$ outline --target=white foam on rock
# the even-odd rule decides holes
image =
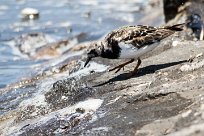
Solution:
[[[30,104],[34,105],[39,106],[39,104],[46,106],[45,100],[43,96],[47,92],[51,89],[53,84],[57,81],[62,80],[68,78],[76,77],[77,78],[82,78],[80,77],[88,75],[92,72],[90,71],[101,72],[102,72],[107,70],[108,66],[101,64],[99,64],[95,62],[90,62],[90,64],[86,67],[84,69],[84,62],[81,62],[81,68],[76,72],[69,75],[69,71],[68,71],[54,75],[51,78],[49,77],[43,80],[43,82],[39,83],[38,86],[38,90],[34,96],[33,98],[29,98],[28,100],[23,100],[25,101],[21,102],[20,106],[25,106]],[[60,57],[62,59],[56,59],[51,65],[59,64],[61,62],[58,62],[64,60]],[[70,55],[69,57],[76,55],[79,55],[80,52],[76,52],[78,53],[68,54]],[[68,58],[67,55],[66,57],[62,57],[64,58]]]
[[[51,77],[52,78],[47,78],[43,80],[43,83],[39,83],[38,86],[38,90],[35,94],[34,97],[28,99],[21,102],[19,106],[20,108],[25,107],[29,105],[40,106],[47,107],[47,103],[45,102],[45,98],[44,94],[49,91],[51,90],[53,84],[57,81],[67,78],[75,77],[80,78],[83,76],[90,74],[90,72],[94,70],[96,72],[102,72],[104,71],[109,67],[95,62],[90,62],[89,66],[85,68],[82,67],[84,64],[83,62],[82,64],[81,69],[74,73],[70,75],[69,74],[68,72],[62,73],[56,75]],[[89,109],[87,108],[93,109],[94,104],[90,107],[89,103],[88,105],[87,103],[88,107],[85,108]],[[76,106],[78,106],[86,106],[81,104],[84,104],[82,103],[78,103],[80,104]]]
[[[85,101],[81,102],[80,102],[74,106],[74,109],[79,108],[84,108],[86,112],[91,111],[95,111],[102,105],[103,101],[104,100],[98,99],[93,99],[91,98]]]
[[[46,123],[48,120],[57,116],[63,116],[68,115],[72,113],[76,112],[76,109],[81,108],[85,110],[85,113],[91,112],[95,112],[102,104],[103,102],[104,101],[100,99],[96,99],[90,98],[84,101],[82,101],[72,106],[61,109],[57,111],[52,112],[49,114],[45,116],[47,117],[43,117],[39,120],[40,119],[36,119],[40,121],[37,122],[42,123]]]
[[[28,124],[38,126],[45,123],[51,119],[54,118],[66,116],[72,114],[70,113],[75,113],[77,108],[81,108],[85,110],[85,113],[83,113],[84,115],[88,113],[94,114],[98,108],[102,105],[103,101],[104,100],[99,99],[95,99],[91,98],[84,101],[78,103],[72,106],[68,107],[52,112],[45,116],[43,116],[33,119],[27,121],[27,120],[17,125],[12,126],[8,126],[6,135],[9,135],[13,133],[18,134],[16,133],[20,134],[19,130],[24,126],[26,126]]]
[[[80,76],[84,76],[90,74],[91,71],[97,72],[101,72],[106,71],[109,66],[103,65],[104,64],[99,64],[95,62],[90,62],[87,68],[86,66],[84,69],[83,65],[84,67],[84,62],[82,62],[82,66],[81,66],[80,70],[79,70],[76,72],[70,75],[70,77]]]
[[[106,132],[111,131],[112,127],[106,127],[102,126],[104,127],[99,127],[93,128],[89,130],[85,131],[86,132],[82,134],[82,136],[93,135],[98,135],[96,134],[100,135],[102,131],[103,132]]]
[[[103,131],[107,132],[111,130],[113,128],[109,127],[100,127],[96,128],[92,128],[91,131]]]
[[[11,124],[6,124],[8,125],[5,132],[7,133],[5,134],[11,134],[14,132],[18,132],[22,127],[28,125],[26,124],[31,124],[40,125],[47,122],[48,121],[53,118],[57,118],[56,117],[68,115],[75,112],[77,108],[81,108],[85,110],[85,113],[83,114],[89,113],[94,114],[95,111],[102,105],[103,101],[104,100],[98,99],[93,99],[91,98],[84,101],[79,102],[76,104],[72,106],[64,108],[60,110],[53,112],[52,112],[47,115],[39,117],[36,116],[38,111],[37,110],[30,114],[37,117],[31,120],[26,120],[17,125],[12,126],[12,122]],[[38,86],[38,93],[37,91],[33,98],[30,98],[21,102],[19,106],[20,109],[22,109],[30,105],[32,105],[36,107],[43,107],[47,108],[47,101],[46,103],[45,98],[44,94],[51,89],[52,85],[57,81],[63,78],[69,78],[77,76],[78,77],[84,76],[91,73],[89,72],[94,70],[97,72],[102,72],[104,71],[109,67],[101,64],[97,64],[96,62],[90,62],[90,64],[85,68],[82,67],[84,65],[83,61],[82,63],[81,69],[75,73],[72,74],[68,76],[62,74],[62,75],[55,78],[54,77],[43,80],[43,83],[40,83]],[[93,121],[97,120],[99,118],[95,115],[93,115],[92,120]]]

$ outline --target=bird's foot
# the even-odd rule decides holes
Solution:
[[[124,71],[124,66],[130,63],[132,63],[134,61],[134,59],[129,60],[129,61],[117,66],[109,70],[109,73],[110,71],[116,70],[116,72],[115,73],[119,72],[121,70],[122,67]],[[116,69],[117,69],[117,70]]]
[[[109,70],[109,72],[112,71],[116,70],[115,73],[119,72],[121,70],[122,67],[124,71],[124,67],[125,65],[120,65],[113,68]],[[116,70],[117,69],[117,70]]]

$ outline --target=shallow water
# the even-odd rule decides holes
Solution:
[[[27,87],[18,89],[4,90],[5,87],[9,85],[17,82],[26,78],[30,78],[53,66],[58,64],[63,61],[76,55],[77,54],[68,53],[53,59],[34,59],[21,52],[14,42],[23,34],[43,32],[46,36],[47,43],[57,41],[71,37],[74,37],[82,33],[86,35],[76,42],[79,43],[92,40],[96,40],[100,38],[105,34],[111,30],[124,25],[128,25],[137,24],[138,19],[143,16],[142,7],[149,1],[135,0],[85,0],[62,0],[58,1],[54,0],[43,0],[45,1],[37,0],[1,0],[0,5],[0,82],[0,105],[0,115],[6,114],[8,112],[15,109],[20,105],[20,107],[24,104],[35,103],[36,98],[39,98],[36,103],[43,101],[44,97],[41,99],[42,94],[51,88],[52,84],[60,79],[68,77],[68,75],[71,77],[76,76],[79,74],[88,74],[87,69],[84,71],[79,71],[70,75],[65,72],[65,73],[50,77],[37,84],[29,86],[29,90]],[[39,9],[40,17],[35,20],[23,20],[21,14],[21,9],[28,7]],[[100,72],[106,70],[108,66],[99,65],[92,62],[88,70],[88,71],[92,71],[92,70]]]
[[[142,15],[142,13],[137,11],[141,4],[139,0],[129,1],[122,1],[118,2],[114,0],[109,1],[97,0],[86,0],[88,1],[78,0],[74,1],[68,0],[59,0],[61,1],[47,0],[43,1],[37,0],[26,1],[22,0],[2,0],[0,7],[0,23],[1,21],[0,30],[0,70],[0,87],[4,87],[8,84],[18,81],[19,78],[29,73],[30,67],[38,62],[19,56],[18,50],[5,44],[4,42],[20,36],[21,34],[37,32],[42,32],[48,35],[52,36],[53,39],[61,39],[69,37],[74,36],[82,32],[87,34],[86,38],[81,40],[84,41],[91,40],[100,38],[104,34],[113,29],[123,25],[132,24],[136,23],[138,17]],[[40,13],[40,18],[36,20],[23,21],[20,13],[24,7],[30,7],[38,9]],[[87,14],[91,14],[89,18]]]

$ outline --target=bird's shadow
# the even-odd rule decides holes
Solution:
[[[127,77],[128,73],[123,73],[112,78],[105,82],[101,83],[97,85],[92,86],[94,87],[99,87],[105,85],[109,83],[113,83],[113,82],[126,80],[132,78],[143,76],[147,74],[151,74],[158,70],[162,69],[176,65],[183,63],[188,62],[188,60],[182,60],[184,61],[180,61],[168,63],[155,65],[150,65],[139,69],[139,72],[135,75],[131,77]]]

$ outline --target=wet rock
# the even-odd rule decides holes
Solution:
[[[79,43],[83,42],[87,40],[88,34],[83,32],[75,36],[77,39]]]
[[[50,110],[46,107],[42,105],[37,106],[35,105],[29,105],[27,106],[21,109],[23,110],[19,111],[15,119],[15,123],[17,123],[27,120],[36,118],[38,116],[47,115],[45,114],[49,113]]]
[[[81,65],[82,64],[75,60],[66,60],[62,63],[58,65],[60,66],[56,68],[55,68],[57,72],[58,70],[58,73],[62,73],[68,71],[69,71],[69,74],[75,73],[76,72],[80,69]]]
[[[178,14],[179,10],[178,10],[180,6],[187,2],[189,0],[178,0],[180,1],[174,0],[163,0],[163,3],[164,7],[163,5],[164,10],[165,20],[167,22],[172,19]]]
[[[15,44],[19,49],[21,52],[21,53],[25,54],[29,56],[31,56],[35,53],[37,48],[41,47],[46,44],[50,42],[49,41],[45,34],[41,33],[31,33],[29,34],[25,34],[15,39]]]
[[[64,60],[63,62],[55,64],[57,65],[52,67],[47,67],[43,70],[42,68],[41,71],[43,71],[37,74],[38,75],[33,75],[33,77],[25,77],[19,81],[15,83],[10,84],[5,87],[0,89],[0,93],[9,92],[7,91],[12,91],[14,89],[20,89],[24,88],[24,89],[32,87],[36,87],[36,83],[42,81],[42,80],[58,74],[65,72],[69,74],[71,74],[77,71],[78,71],[81,66],[81,65],[78,61],[69,59],[68,60]]]
[[[72,48],[71,51],[75,51],[73,52],[84,50],[88,48],[89,47],[84,44],[79,44],[81,45],[78,45]]]
[[[101,105],[103,101],[99,99],[89,99],[85,101],[84,101],[72,106],[61,109],[51,113],[47,114],[47,117],[40,117],[36,120],[34,119],[31,121],[30,119],[30,123],[25,123],[23,124],[19,123],[18,127],[10,128],[13,129],[14,134],[13,132],[9,134],[27,135],[27,134],[32,135],[63,135],[78,134],[76,133],[78,129],[79,132],[83,130],[87,123],[93,121],[97,118],[96,111]],[[81,111],[83,108],[83,112],[77,112],[79,108]]]
[[[42,95],[42,98],[37,97],[42,100],[39,100],[44,102],[31,103],[26,105],[25,104],[21,104],[21,110],[16,114],[15,123],[19,123],[26,120],[35,118],[38,116],[42,116],[47,114],[53,111],[55,111],[59,109],[64,109],[62,108],[70,106],[80,101],[82,101],[88,98],[89,97],[93,97],[94,95],[94,91],[92,88],[88,87],[86,87],[84,83],[78,82],[77,83],[78,80],[74,78],[70,78],[70,79],[63,80],[57,81],[57,82],[53,84],[53,88],[44,95]],[[87,112],[87,108],[86,111],[83,107],[79,107],[75,109],[76,113],[81,114]]]
[[[85,109],[81,108],[78,108],[77,107],[76,112],[83,113],[85,112]]]
[[[133,135],[137,134],[137,130],[139,130],[141,126],[150,122],[164,118],[168,118],[169,117],[174,116],[184,109],[182,108],[190,104],[190,101],[188,104],[188,100],[186,100],[175,94],[170,94],[170,95],[162,97],[159,99],[153,99],[146,101],[139,101],[141,102],[136,101],[128,102],[127,104],[127,99],[124,97],[116,102],[111,104],[106,107],[110,111],[106,115],[98,120],[98,121],[91,124],[80,134],[82,135],[98,135],[102,134],[115,135]],[[104,130],[98,131],[94,131],[98,129],[96,128],[104,128]],[[177,103],[182,103],[181,105],[175,104]]]
[[[48,59],[54,58],[63,54],[63,53],[64,52],[59,50],[63,48],[66,51],[67,48],[69,48],[68,45],[69,45],[71,41],[67,39],[68,40],[63,40],[52,43],[49,43],[45,45],[42,47],[36,49],[36,52],[32,57],[36,59],[46,59],[50,58]]]
[[[149,0],[149,5],[153,7],[158,7],[161,3],[161,1],[159,0]]]
[[[73,51],[73,48],[75,48],[79,42],[84,41],[84,40],[87,36],[86,33],[81,33],[77,35],[67,39],[61,40],[55,42],[49,43],[43,46],[36,49],[36,53],[32,56],[30,57],[37,59],[48,59],[55,58],[64,54],[66,54]]]
[[[78,51],[84,51],[94,47],[94,45],[92,44],[94,41],[90,42],[86,42],[79,44],[78,44],[75,46],[71,48],[71,51],[75,52]]]
[[[38,19],[39,17],[39,11],[37,9],[31,8],[24,8],[21,12],[21,13],[23,20],[29,20]]]
[[[178,1],[172,0],[165,0],[163,1],[164,5],[164,9],[165,21],[171,24],[187,22],[187,27],[191,29],[192,30],[187,33],[190,33],[186,35],[191,36],[189,35],[193,34],[193,38],[188,37],[190,38],[188,39],[196,39],[203,40],[204,34],[204,25],[203,20],[204,14],[203,12],[204,8],[204,4],[202,0],[191,1],[187,0]]]
[[[69,78],[67,79],[58,81],[55,83],[54,83],[52,88],[49,92],[45,94],[46,102],[50,104],[50,106],[54,109],[60,109],[67,106],[72,105],[80,101],[85,100],[85,99],[94,95],[94,91],[93,88],[88,87],[83,83],[81,83],[78,79],[74,78]]]
[[[79,41],[83,40],[86,36],[86,34],[85,33],[81,33],[77,35],[70,38],[56,41],[52,38],[50,36],[46,35],[43,33],[31,33],[29,34],[24,34],[21,36],[16,38],[14,42],[14,46],[16,46],[23,55],[27,55],[29,57],[33,59],[50,59],[55,58],[67,53],[72,50],[72,49]]]

